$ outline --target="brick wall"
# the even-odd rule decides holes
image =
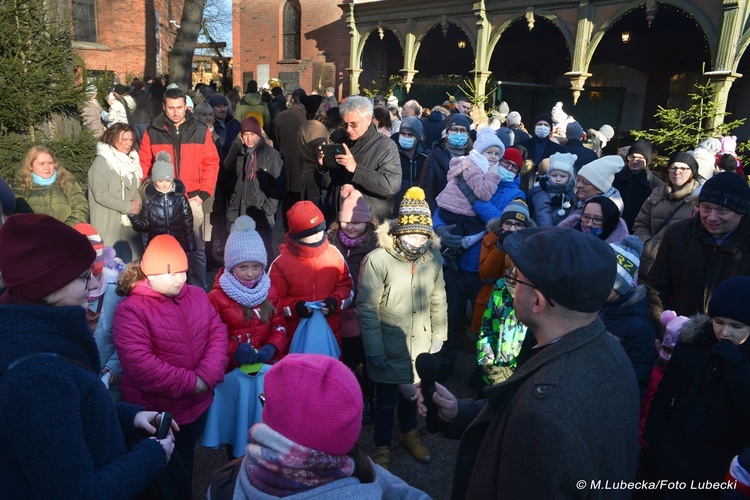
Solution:
[[[258,80],[258,65],[269,64],[269,78],[278,78],[281,72],[299,72],[299,83],[309,93],[313,82],[313,64],[320,62],[335,63],[335,83],[337,98],[349,93],[349,74],[345,71],[349,65],[350,39],[343,15],[343,11],[337,6],[339,2],[331,0],[300,0],[301,12],[301,57],[299,61],[290,63],[282,62],[282,12],[286,0],[233,0],[233,72],[234,84],[244,88],[243,73],[253,72],[254,79]]]
[[[170,19],[180,22],[183,0],[145,0],[129,3],[115,2],[111,0],[96,0],[97,36],[97,43],[74,42],[75,52],[82,57],[88,69],[97,70],[111,70],[123,78],[130,73],[136,76],[151,75],[158,73],[168,74],[168,64],[167,55],[176,35],[174,25],[169,24]],[[157,53],[157,27],[161,43]],[[156,13],[158,13],[158,26]]]

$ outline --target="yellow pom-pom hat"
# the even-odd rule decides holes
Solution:
[[[431,236],[433,231],[431,214],[428,203],[426,202],[424,191],[418,187],[413,187],[406,191],[403,199],[400,204],[396,227],[393,231],[394,236],[398,236],[408,234],[422,234],[427,236]]]

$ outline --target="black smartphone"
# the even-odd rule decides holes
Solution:
[[[168,434],[171,427],[172,418],[172,414],[169,412],[163,412],[161,420],[159,424],[156,436],[159,440],[166,438]]]
[[[322,149],[324,154],[324,168],[340,168],[341,166],[336,162],[335,155],[341,155],[346,154],[345,150],[341,144],[331,143],[322,145]]]

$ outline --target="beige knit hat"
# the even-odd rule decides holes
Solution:
[[[606,193],[612,187],[612,183],[616,174],[624,167],[624,160],[618,155],[604,156],[585,165],[578,171],[578,176],[582,177],[592,184],[602,193]]]

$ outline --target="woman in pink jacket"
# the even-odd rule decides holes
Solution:
[[[121,276],[117,292],[127,296],[118,306],[114,319],[113,335],[123,370],[121,383],[123,400],[141,405],[149,410],[169,411],[181,428],[174,445],[186,466],[188,477],[192,478],[193,449],[203,430],[206,418],[205,414],[213,399],[213,389],[223,380],[228,358],[228,331],[202,289],[185,284],[188,265],[187,256],[178,241],[171,235],[159,235],[152,239],[145,251],[140,265],[131,265]]]

